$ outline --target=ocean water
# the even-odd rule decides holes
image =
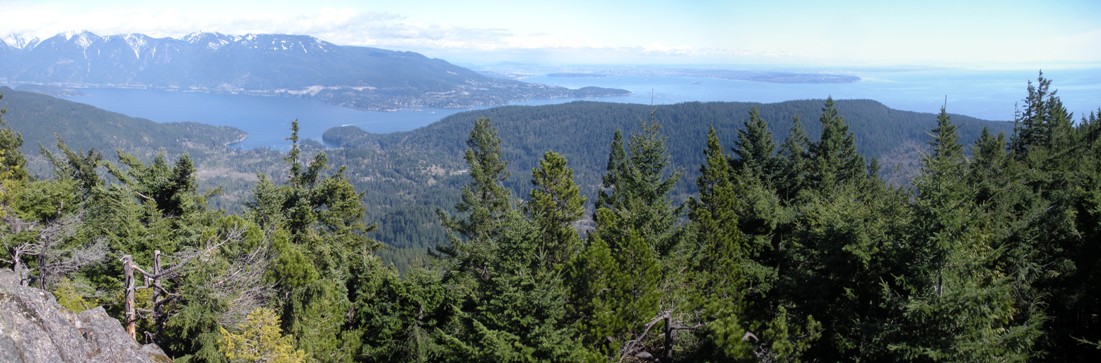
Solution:
[[[593,86],[627,89],[633,93],[629,96],[597,98],[591,100],[657,105],[694,101],[776,102],[799,99],[823,99],[828,96],[838,99],[874,99],[896,109],[934,113],[945,103],[949,112],[991,120],[1013,120],[1016,105],[1026,96],[1028,80],[1036,80],[1037,71],[979,71],[946,69],[874,70],[840,71],[861,77],[859,82],[803,84],[757,82],[716,78],[657,75],[629,72],[598,77],[567,77],[529,76],[521,80],[574,88]],[[301,137],[319,140],[326,129],[344,125],[354,125],[369,132],[382,133],[411,130],[425,126],[465,109],[404,109],[393,112],[361,111],[305,99],[124,89],[81,89],[82,95],[66,98],[108,110],[160,122],[190,121],[238,127],[250,136],[237,146],[247,148],[264,147],[287,148],[291,120],[299,119]],[[1045,70],[1045,77],[1053,80],[1053,87],[1076,120],[1101,106],[1101,70]],[[537,105],[569,102],[574,99],[516,101],[519,105]]]
[[[431,124],[447,116],[465,110],[455,109],[405,109],[393,112],[364,111],[342,107],[306,99],[292,98],[125,89],[93,89],[80,89],[80,95],[66,97],[66,99],[134,117],[144,118],[157,122],[172,122],[189,121],[214,125],[238,127],[248,133],[248,138],[235,146],[246,148],[269,147],[279,149],[288,148],[292,120],[299,120],[300,137],[320,141],[324,131],[334,127],[353,125],[373,133],[385,133],[410,130]]]
[[[559,85],[572,88],[591,86],[622,88],[632,91],[632,95],[600,99],[605,101],[647,104],[668,104],[690,101],[727,101],[768,103],[802,99],[824,99],[831,96],[836,99],[871,99],[879,101],[891,108],[910,111],[936,113],[944,103],[950,113],[962,114],[988,120],[1010,121],[1014,118],[1015,107],[1027,94],[1028,81],[1037,79],[1038,71],[984,71],[949,69],[878,70],[833,71],[861,77],[861,81],[851,83],[815,83],[801,84],[773,83],[700,77],[683,77],[632,75],[610,75],[602,77],[558,77],[536,76],[523,78],[524,81]],[[1044,72],[1045,78],[1052,79],[1052,89],[1056,89],[1065,106],[1075,114],[1075,120],[1101,107],[1101,69],[1083,70],[1052,70]]]

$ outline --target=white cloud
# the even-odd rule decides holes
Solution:
[[[42,38],[68,31],[87,30],[102,35],[136,32],[156,37],[178,37],[198,31],[220,32],[229,34],[266,33],[307,34],[339,45],[360,45],[469,58],[502,56],[568,62],[594,59],[612,61],[617,57],[634,61],[647,61],[781,64],[941,64],[1010,62],[1101,61],[1101,34],[1094,22],[1086,22],[1078,33],[1040,36],[1050,51],[1038,52],[1021,45],[990,40],[1006,27],[997,23],[946,21],[925,28],[924,20],[889,18],[900,11],[891,5],[870,16],[855,16],[841,20],[820,16],[810,9],[793,13],[780,6],[750,6],[758,16],[734,17],[751,12],[738,5],[727,11],[718,6],[711,14],[697,11],[704,5],[649,4],[661,11],[638,15],[651,21],[641,21],[633,15],[585,13],[590,4],[571,3],[511,5],[492,15],[471,7],[445,2],[384,8],[387,4],[351,2],[321,7],[301,2],[264,4],[218,0],[163,4],[123,0],[105,0],[101,2],[48,2],[15,0],[4,5],[0,35],[30,33]]]

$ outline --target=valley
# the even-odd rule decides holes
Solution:
[[[709,362],[1101,362],[1101,47],[1100,3],[1093,1],[1002,3],[943,1],[925,3],[553,1],[273,2],[255,1],[142,2],[4,1],[0,38],[0,312],[0,343],[0,362],[158,361],[189,363],[514,362],[670,363]],[[53,329],[30,321],[60,321]]]

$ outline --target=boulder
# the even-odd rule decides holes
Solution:
[[[133,340],[126,332],[119,321],[109,316],[101,306],[78,314],[74,314],[58,304],[51,293],[36,288],[21,286],[13,271],[0,268],[0,362],[172,362],[155,344],[142,345]]]

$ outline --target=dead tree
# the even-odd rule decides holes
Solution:
[[[29,286],[32,280],[37,280],[39,287],[45,290],[49,288],[49,283],[51,278],[68,274],[86,266],[103,260],[108,252],[106,246],[100,239],[91,244],[64,251],[59,250],[61,242],[73,235],[82,218],[78,215],[64,217],[44,223],[23,220],[9,213],[4,219],[9,228],[9,233],[5,238],[25,238],[27,239],[10,247],[9,253],[12,266],[22,285]],[[24,264],[23,258],[36,257],[38,274],[36,278],[31,275],[31,269]]]
[[[632,339],[628,340],[618,352],[617,362],[621,362],[630,357],[640,360],[649,361],[669,362],[673,360],[673,356],[674,332],[680,330],[696,330],[702,327],[703,323],[687,326],[674,319],[672,310],[668,310],[660,313],[645,325],[642,331]],[[651,353],[644,351],[642,344],[651,330],[659,323],[663,323],[663,348],[662,355],[659,359]]]
[[[164,288],[164,281],[173,279],[181,274],[192,262],[204,260],[228,242],[240,241],[244,231],[238,229],[232,229],[217,241],[208,241],[207,246],[202,249],[178,253],[174,258],[176,263],[166,268],[162,263],[164,256],[158,249],[154,251],[153,264],[151,269],[144,269],[134,263],[130,255],[123,256],[122,261],[124,269],[126,294],[125,309],[127,332],[136,340],[136,324],[139,312],[135,304],[134,297],[136,290],[149,288],[153,289],[152,309],[140,312],[150,314],[155,326],[154,332],[145,332],[146,338],[151,341],[162,333],[167,316],[163,309],[179,295]],[[217,276],[210,276],[209,280],[217,291],[227,296],[234,295],[230,300],[231,312],[237,307],[252,310],[248,307],[257,306],[262,303],[264,292],[272,288],[261,283],[263,274],[267,266],[267,245],[263,245],[252,251],[244,257],[236,259],[229,270]],[[134,274],[135,270],[143,276],[143,285],[137,286]]]

